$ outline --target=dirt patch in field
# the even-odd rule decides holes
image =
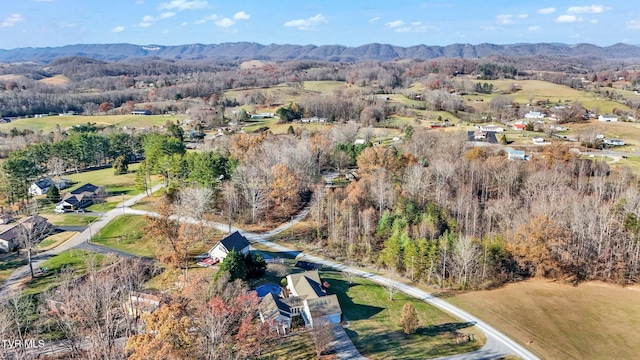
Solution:
[[[620,359],[634,359],[640,352],[640,342],[637,330],[640,323],[640,290],[638,286],[625,287],[596,282],[584,283],[576,286],[545,280],[529,280],[494,290],[472,292],[456,295],[447,299],[499,329],[521,344],[531,343],[527,345],[531,350],[542,358],[557,359],[613,358]]]

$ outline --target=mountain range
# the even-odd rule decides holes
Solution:
[[[0,63],[28,62],[47,63],[57,58],[77,56],[109,61],[120,61],[150,57],[157,57],[165,59],[184,59],[188,60],[209,59],[224,61],[253,60],[317,60],[351,62],[369,60],[389,61],[396,59],[472,58],[480,58],[494,55],[514,57],[536,56],[595,57],[606,59],[640,59],[640,46],[619,43],[614,45],[603,47],[590,44],[526,43],[520,44],[499,45],[486,43],[477,45],[465,44],[455,44],[444,46],[433,46],[421,45],[405,47],[374,43],[355,47],[336,45],[303,45],[275,44],[265,45],[249,42],[215,44],[191,44],[174,46],[121,44],[81,44],[56,47],[22,48],[7,50],[0,49]]]

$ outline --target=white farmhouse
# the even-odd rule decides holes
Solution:
[[[222,262],[231,251],[234,250],[239,253],[243,254],[247,254],[250,250],[250,244],[248,240],[242,235],[237,231],[223,239],[217,244],[208,252],[210,258],[217,262],[217,261]]]
[[[618,121],[618,117],[616,115],[608,114],[603,114],[598,117],[599,122],[600,121],[605,122],[616,122]]]

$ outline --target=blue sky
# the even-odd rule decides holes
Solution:
[[[0,9],[0,49],[23,47],[43,47],[85,43],[119,43],[173,45],[197,43],[210,44],[245,41],[267,44],[332,45],[356,46],[375,42],[404,46],[423,44],[432,45],[496,43],[500,44],[554,42],[571,44],[588,43],[605,46],[617,43],[640,44],[640,8],[635,0],[608,0],[604,2],[565,1],[469,0],[414,1],[410,0],[383,1],[333,0],[314,1],[284,0],[267,1],[261,0],[107,0],[3,0]]]

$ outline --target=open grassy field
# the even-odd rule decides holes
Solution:
[[[70,191],[87,183],[91,183],[97,186],[104,186],[111,197],[107,199],[107,202],[121,202],[123,193],[126,200],[127,199],[143,192],[135,187],[135,170],[139,167],[139,163],[129,164],[129,173],[121,175],[113,175],[113,168],[108,168],[86,171],[75,174],[64,175],[71,180],[77,184],[61,192],[63,193]],[[151,177],[153,185],[160,183],[162,180],[160,176],[155,175]],[[101,210],[99,204],[97,210]]]
[[[574,123],[565,125],[570,129],[571,133],[578,135],[586,131],[593,131],[604,135],[608,138],[618,138],[624,141],[627,145],[623,146],[617,146],[611,150],[620,151],[629,151],[633,152],[640,151],[640,123],[620,122],[602,122],[595,120],[590,120],[589,122],[583,123]]]
[[[10,123],[4,124],[0,124],[0,131],[7,132],[16,127],[19,130],[28,129],[35,132],[42,131],[46,133],[54,131],[57,124],[63,130],[79,124],[94,123],[98,125],[106,126],[113,125],[117,127],[121,127],[126,126],[130,128],[145,128],[163,125],[168,121],[184,120],[187,115],[174,115],[170,116],[160,115],[139,116],[133,115],[118,115],[84,116],[80,115],[72,116],[51,116],[40,118],[36,118],[18,119]]]
[[[143,257],[153,258],[155,255],[156,243],[150,240],[142,240],[144,234],[141,229],[146,225],[145,216],[133,215],[123,215],[116,218],[104,227],[101,231],[94,235],[92,242],[101,245],[121,251]]]
[[[347,83],[342,81],[304,81],[304,89],[306,90],[318,92],[324,94],[332,94],[334,90],[343,87],[347,85]]]
[[[102,230],[93,236],[92,242],[110,248],[143,257],[154,258],[159,244],[157,240],[144,239],[144,235],[143,228],[146,224],[145,217],[140,215],[122,215],[117,217],[103,228]],[[197,242],[190,248],[189,253],[192,256],[201,254],[209,250],[223,237],[224,233],[211,229],[207,229],[206,240]]]
[[[509,95],[513,97],[515,102],[522,104],[526,104],[536,100],[549,99],[552,104],[560,103],[565,104],[569,104],[574,101],[580,101],[586,109],[593,109],[599,106],[599,113],[611,113],[614,107],[627,111],[631,109],[620,103],[598,97],[597,94],[573,89],[570,87],[539,80],[516,80],[504,79],[502,80],[481,80],[476,82],[494,84],[494,93],[490,95],[471,95],[463,97],[474,101],[467,103],[475,107],[486,107],[488,103],[493,97],[500,96],[497,92],[502,91],[507,92],[514,83],[519,84],[522,90]],[[482,99],[484,102],[475,102],[476,99]]]
[[[58,74],[51,77],[45,78],[42,79],[37,81],[48,85],[64,85],[68,83],[69,83],[70,79],[62,74]]]
[[[432,358],[478,350],[484,343],[484,336],[471,324],[462,322],[425,303],[400,293],[394,294],[393,301],[389,301],[387,291],[382,287],[367,280],[358,278],[350,285],[340,273],[333,271],[322,271],[321,278],[330,284],[328,292],[337,294],[342,308],[343,315],[350,321],[346,331],[360,352],[369,359],[415,359]],[[408,336],[403,333],[399,322],[402,307],[408,302],[412,302],[418,314],[420,325],[416,333]],[[471,334],[476,338],[472,341],[456,344],[455,331]]]
[[[529,346],[532,351],[544,359],[636,359],[640,351],[640,343],[637,330],[640,325],[640,287],[623,287],[596,282],[585,283],[575,286],[544,280],[528,280],[503,287],[495,290],[471,292],[450,297],[449,301],[472,313],[502,331],[521,344],[534,340]]]

